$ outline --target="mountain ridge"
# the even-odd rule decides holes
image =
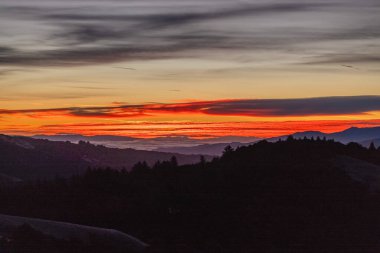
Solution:
[[[186,155],[175,153],[170,153],[130,149],[111,148],[82,141],[78,144],[68,142],[54,141],[35,139],[28,137],[20,137],[0,135],[0,172],[8,176],[23,179],[28,179],[61,176],[69,176],[82,173],[89,167],[112,167],[116,169],[131,169],[133,165],[140,161],[145,161],[151,165],[158,161],[170,160],[175,155],[179,164],[195,163],[200,160],[200,155]],[[211,157],[206,157],[206,159],[211,159]]]
[[[87,141],[113,148],[132,148],[142,150],[148,150],[160,152],[164,152],[177,153],[189,155],[207,155],[216,156],[221,155],[225,147],[229,145],[234,148],[253,144],[262,139],[254,136],[249,137],[233,136],[216,137],[205,139],[193,139],[186,136],[159,137],[147,139],[137,138],[126,136],[104,135],[87,136],[81,135],[73,135],[60,134],[56,135],[40,135],[32,136],[32,138],[44,139],[60,141],[70,141],[72,142]],[[295,138],[320,138],[333,139],[343,143],[356,142],[367,147],[374,141],[376,147],[380,146],[380,127],[351,127],[341,131],[330,133],[326,133],[319,131],[312,131],[296,132],[292,134],[266,138],[269,141],[275,141],[286,138],[291,135]]]

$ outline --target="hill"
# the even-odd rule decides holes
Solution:
[[[114,252],[142,252],[148,245],[133,237],[116,230],[93,227],[61,222],[38,219],[23,217],[12,216],[0,214],[0,232],[1,248],[7,252],[12,252],[15,248],[20,252],[50,252],[63,252],[67,253],[72,252],[105,252],[109,251]],[[46,244],[44,245],[36,244],[37,240]]]
[[[354,143],[344,144],[332,141],[316,140],[297,140],[289,137],[287,141],[273,142],[263,141],[244,147],[226,149],[221,157],[208,162],[202,159],[198,164],[180,166],[172,162],[156,163],[153,167],[139,162],[130,172],[107,169],[94,169],[71,179],[57,179],[49,182],[27,183],[0,189],[0,212],[20,216],[29,216],[116,229],[137,237],[151,245],[149,252],[237,252],[325,252],[329,253],[364,252],[380,252],[380,222],[380,197],[378,189],[380,160],[380,151],[366,148]]]
[[[0,135],[0,172],[8,176],[23,179],[34,179],[49,178],[57,176],[69,176],[82,173],[89,167],[112,167],[116,169],[130,169],[133,165],[139,161],[145,161],[151,165],[158,161],[169,160],[172,156],[176,157],[179,164],[195,163],[199,161],[199,156],[195,155],[186,155],[149,151],[144,151],[129,149],[108,148],[100,145],[95,145],[81,141],[77,144],[68,142],[50,141],[23,137]]]
[[[334,139],[343,143],[354,142],[360,142],[365,141],[371,139],[375,139],[380,138],[380,127],[366,128],[364,128],[352,127],[341,132],[333,133],[329,135],[329,137]]]
[[[313,131],[297,132],[291,134],[294,138],[298,139],[307,138],[309,139],[314,138],[314,139],[321,138],[332,139],[336,141],[344,143],[355,142],[359,143],[367,147],[369,146],[371,142],[375,142],[376,147],[380,146],[380,127],[366,128],[359,128],[353,127],[340,132],[330,133],[325,133],[317,131]],[[201,154],[217,156],[221,155],[225,147],[229,145],[234,148],[241,146],[246,146],[254,143],[260,140],[260,139],[253,137],[249,137],[240,140],[247,140],[245,141],[225,142],[206,144],[187,146],[161,147],[156,149],[156,151],[169,152],[177,152],[183,154]],[[267,138],[268,141],[274,142],[279,140],[283,140],[287,139],[290,135],[284,135],[275,137]]]
[[[325,133],[316,131],[297,132],[291,135],[295,138],[305,138],[303,137],[310,138],[323,138],[332,139],[336,141],[344,143],[355,142],[359,143],[368,141],[374,139],[380,139],[380,127],[364,128],[352,127],[343,131],[332,133]],[[267,139],[269,141],[276,141],[280,139],[285,140],[289,135],[282,136],[275,137]]]
[[[32,138],[39,139],[44,139],[54,141],[64,141],[77,142],[81,141],[96,142],[106,142],[111,141],[115,142],[124,141],[130,141],[137,140],[137,138],[130,137],[126,136],[104,135],[87,136],[76,134],[75,135],[69,134],[59,134],[57,135],[36,135],[32,136]]]
[[[226,146],[230,146],[234,148],[241,146],[246,146],[261,140],[256,137],[249,137],[229,136],[197,140],[186,137],[167,137],[147,139],[142,139],[119,136],[93,136],[71,135],[40,135],[33,138],[76,142],[83,141],[89,141],[93,143],[117,148],[124,147],[162,152],[177,153],[189,155],[199,154],[213,156],[220,156]],[[343,131],[332,133],[326,133],[315,131],[296,132],[291,135],[295,138],[320,138],[333,139],[336,141],[344,143],[356,142],[368,147],[373,141],[377,148],[380,144],[380,127],[364,128],[352,127]],[[285,140],[289,135],[273,137],[266,139],[269,141]]]
[[[231,143],[251,143],[260,139],[256,137],[228,136],[218,137],[212,138],[196,139],[184,136],[175,136],[151,138],[136,138],[125,136],[103,135],[86,136],[82,135],[74,135],[58,134],[56,135],[38,135],[32,136],[32,138],[49,140],[54,141],[69,141],[75,143],[82,141],[91,142],[92,144],[101,145],[112,148],[131,148],[140,150],[144,150],[187,154],[220,155],[225,146]],[[194,146],[194,150],[190,149]],[[202,150],[202,154],[198,152]],[[204,145],[204,150],[201,149]]]
[[[197,154],[199,155],[220,156],[223,152],[226,146],[231,146],[232,148],[236,148],[241,146],[245,146],[253,143],[230,142],[232,143],[225,143],[205,144],[188,147],[179,146],[175,147],[161,148],[156,149],[156,151],[163,152],[176,152],[182,154],[193,155]]]

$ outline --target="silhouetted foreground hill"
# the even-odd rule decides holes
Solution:
[[[148,245],[131,236],[115,230],[85,226],[74,224],[22,217],[4,215],[0,214],[0,246],[1,252],[13,252],[44,253],[42,252],[51,253],[59,252],[61,253],[84,252],[89,252],[93,253],[100,252],[142,252]]]
[[[290,140],[273,143],[263,141],[253,145],[235,150],[227,148],[222,157],[209,162],[201,160],[198,164],[179,166],[173,160],[155,164],[152,168],[143,163],[136,164],[131,172],[102,169],[93,169],[80,176],[68,180],[60,179],[44,182],[23,184],[12,187],[0,188],[0,212],[13,215],[44,218],[94,226],[114,228],[136,237],[151,245],[148,252],[234,252],[316,252],[380,252],[380,198],[377,188],[379,179],[380,151],[373,148],[367,149],[353,143],[346,145],[332,141],[318,140]]]
[[[82,142],[75,144],[68,142],[63,142],[43,140],[24,137],[13,137],[4,135],[0,135],[0,173],[13,177],[17,180],[22,179],[32,179],[49,178],[57,176],[71,176],[75,174],[83,173],[87,168],[97,166],[112,167],[116,169],[130,169],[133,165],[139,161],[145,161],[152,166],[157,161],[169,160],[174,155],[177,159],[179,164],[195,163],[199,161],[200,155],[185,155],[169,153],[126,149],[109,148],[98,145],[93,145],[87,142]]]

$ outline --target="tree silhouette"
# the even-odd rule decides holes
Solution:
[[[222,154],[223,157],[227,156],[232,153],[233,153],[234,149],[229,145],[224,148],[223,155]]]
[[[178,162],[176,156],[172,156],[170,160],[170,163],[172,167],[177,167],[178,166]]]
[[[380,193],[370,190],[366,184],[351,177],[336,161],[342,159],[349,163],[351,158],[380,166],[380,151],[372,151],[356,143],[344,144],[332,141],[294,140],[278,142],[261,141],[252,145],[236,148],[226,147],[223,157],[207,162],[201,157],[199,163],[178,166],[175,158],[155,163],[151,169],[146,162],[137,162],[131,172],[98,168],[90,169],[84,174],[65,180],[56,180],[36,182],[26,182],[0,188],[0,212],[22,216],[30,216],[109,228],[117,229],[142,239],[151,245],[151,252],[312,252],[340,253],[347,252],[380,252],[380,220],[378,216],[380,209]],[[23,234],[31,233],[26,229]]]
[[[291,135],[288,136],[286,141],[289,142],[290,142],[295,140],[293,136]]]
[[[204,167],[206,163],[206,160],[204,156],[202,154],[200,157],[200,162],[199,163],[201,167]]]
[[[371,142],[369,148],[370,151],[376,151],[376,146],[375,148],[374,142]]]

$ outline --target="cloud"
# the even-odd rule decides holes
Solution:
[[[320,57],[316,57],[305,63],[308,64],[312,65],[329,64],[347,64],[347,63],[351,64],[351,63],[355,64],[368,63],[379,64],[380,62],[380,55],[357,54],[345,55],[339,55],[331,54],[333,55],[329,55]]]
[[[241,4],[237,7],[231,7],[231,6],[211,11],[187,12],[179,11],[179,13],[167,13],[144,15],[122,15],[108,14],[104,15],[84,14],[54,14],[46,15],[45,18],[58,20],[81,21],[96,21],[100,20],[113,21],[136,21],[144,27],[147,28],[165,28],[173,26],[178,26],[191,23],[195,23],[200,21],[240,17],[246,15],[264,15],[273,13],[276,14],[281,13],[296,12],[308,10],[313,10],[320,7],[331,5],[326,3],[322,4],[310,3],[288,3],[282,4],[276,3],[274,4],[263,4],[257,5],[245,4]]]
[[[0,110],[0,115],[9,115],[18,114],[36,117],[50,116],[59,115],[79,117],[112,118],[130,118],[145,117],[163,114],[185,113],[196,114],[257,117],[278,117],[332,115],[356,115],[365,114],[376,111],[380,111],[380,96],[348,96],[344,97],[329,97],[307,98],[285,99],[245,99],[206,101],[202,101],[183,103],[157,103],[130,105],[122,104],[114,106],[54,108],[48,109]]]
[[[56,86],[58,87],[74,89],[91,90],[113,90],[114,88],[105,87],[89,86],[80,86],[66,85],[62,85],[60,86]],[[81,83],[91,83],[93,82],[79,81],[69,81],[76,83],[76,82]],[[96,83],[95,81],[94,83]]]
[[[73,1],[42,3],[37,1],[35,5],[25,2],[16,5],[10,0],[5,7],[7,15],[0,18],[11,36],[4,36],[0,43],[0,66],[76,66],[111,63],[136,60],[170,59],[188,57],[209,58],[232,55],[250,55],[254,61],[263,61],[254,57],[255,52],[268,52],[266,61],[276,61],[278,56],[274,57],[271,53],[275,52],[287,55],[294,60],[312,55],[327,58],[315,63],[322,64],[336,57],[322,54],[324,48],[323,43],[335,41],[329,51],[345,54],[353,51],[358,45],[345,42],[360,40],[364,49],[375,58],[379,56],[377,48],[368,49],[367,44],[380,37],[376,23],[376,10],[380,8],[369,0],[364,0],[360,5],[348,0],[342,0],[333,2],[323,1],[312,3],[299,0],[288,3],[273,1],[266,3],[256,0],[233,3],[224,1],[206,2],[190,0],[183,3],[168,1],[158,2],[148,1],[127,3],[123,1],[109,1],[106,5],[104,1],[84,2]],[[361,61],[375,61],[369,58],[361,58]],[[19,22],[25,22],[25,26],[15,26]],[[38,47],[34,46],[37,40],[41,42]],[[6,38],[14,36],[12,43]]]
[[[312,121],[292,121],[272,122],[268,121],[250,122],[190,122],[162,121],[163,122],[130,121],[122,123],[115,123],[111,122],[103,123],[53,124],[55,125],[44,125],[36,127],[25,125],[4,125],[2,131],[11,134],[55,134],[66,133],[90,135],[124,135],[128,136],[149,138],[171,136],[184,136],[200,138],[207,138],[221,136],[247,136],[270,137],[290,134],[299,131],[319,130],[325,132],[335,132],[343,130],[353,126],[360,127],[372,127],[380,125],[380,120],[314,120]]]

